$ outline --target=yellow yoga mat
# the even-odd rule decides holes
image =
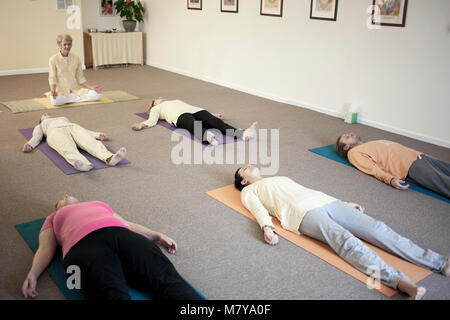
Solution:
[[[306,236],[293,233],[282,228],[278,220],[274,218],[275,232],[282,237],[337,268],[358,280],[364,283],[368,283],[373,284],[374,289],[389,297],[393,296],[397,291],[381,283],[376,282],[372,279],[352,266],[339,256],[326,244]],[[415,265],[376,247],[368,243],[363,242],[374,251],[388,264],[392,267],[401,271],[415,283],[423,279],[432,273],[432,271]],[[227,186],[206,192],[206,194],[245,216],[250,219],[256,222],[254,217],[244,206],[241,201],[241,193],[232,185]]]
[[[126,101],[141,99],[140,98],[123,91],[119,90],[115,90],[111,91],[104,91],[102,98],[96,101],[84,102],[73,103],[67,104],[60,106],[53,106],[50,101],[49,97],[10,101],[6,102],[1,102],[6,106],[14,113],[18,113],[39,110],[52,109],[67,108],[77,106],[96,104],[108,103]]]

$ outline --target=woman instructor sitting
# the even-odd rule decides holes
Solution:
[[[94,86],[89,84],[84,76],[82,69],[82,64],[80,58],[76,55],[70,52],[72,45],[72,39],[70,35],[66,34],[62,35],[58,35],[56,41],[59,47],[60,51],[49,59],[49,74],[50,100],[53,105],[57,106],[69,103],[92,101],[99,100],[102,96],[100,86]]]

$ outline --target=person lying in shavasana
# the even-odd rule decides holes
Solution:
[[[370,271],[374,265],[380,270],[381,282],[390,287],[404,292],[415,299],[421,299],[426,292],[425,288],[416,286],[401,272],[389,266],[373,251],[363,243],[360,239],[364,240],[417,265],[423,266],[442,273],[446,276],[450,276],[450,258],[427,249],[423,249],[408,239],[401,236],[382,222],[376,220],[365,214],[362,206],[355,203],[344,202],[318,191],[307,188],[286,177],[276,176],[262,178],[258,168],[248,165],[238,169],[235,173],[235,187],[241,191],[241,200],[244,206],[253,214],[264,233],[264,238],[267,243],[274,245],[278,243],[278,237],[273,231],[274,227],[271,216],[275,216],[280,221],[283,228],[298,234],[303,234],[327,244],[342,258],[360,271],[370,276]]]
[[[132,125],[133,130],[137,131],[157,125],[158,119],[165,120],[170,124],[178,128],[182,128],[187,130],[191,133],[200,141],[206,141],[215,147],[219,144],[214,133],[210,129],[218,129],[222,134],[246,141],[256,137],[257,122],[254,122],[251,126],[244,130],[234,128],[223,121],[223,114],[214,115],[210,113],[205,109],[190,105],[180,100],[165,100],[160,97],[153,101],[147,111],[149,115],[148,120]],[[195,121],[201,121],[201,130],[195,130],[196,126]]]
[[[404,185],[406,177],[418,184],[450,199],[450,163],[443,161],[402,145],[398,143],[386,140],[379,140],[364,142],[355,133],[348,133],[339,136],[336,142],[336,151],[343,157],[347,157],[350,163],[354,165],[357,169],[365,173],[373,176],[379,180],[399,190],[405,190],[409,188],[409,184]]]
[[[80,58],[76,55],[70,52],[72,47],[72,39],[70,35],[65,34],[57,36],[57,44],[60,51],[49,59],[49,72],[50,100],[53,105],[58,106],[70,103],[93,101],[99,100],[102,96],[101,91],[101,87],[97,85],[90,85],[84,76],[82,69],[82,64]]]
[[[41,116],[39,124],[34,128],[32,137],[23,147],[23,152],[28,153],[38,146],[44,136],[46,136],[48,145],[56,151],[68,162],[76,169],[80,171],[89,171],[95,166],[79,152],[77,146],[84,150],[93,156],[101,160],[110,166],[115,166],[126,156],[127,152],[123,146],[114,154],[107,150],[102,141],[109,139],[104,133],[90,131],[77,124],[71,122],[65,117],[53,117],[50,113],[46,113]]]
[[[170,254],[174,254],[178,249],[175,241],[162,233],[151,230],[146,227],[126,220],[113,211],[109,205],[100,201],[81,202],[72,196],[67,195],[57,202],[55,211],[46,218],[39,235],[39,246],[34,256],[31,268],[22,286],[22,292],[24,296],[34,298],[38,297],[37,282],[39,277],[52,260],[58,244],[62,247],[63,261],[65,270],[72,265],[78,266],[80,270],[81,289],[87,300],[97,299],[106,300],[130,300],[128,284],[139,290],[149,293],[153,299],[175,299],[198,300],[203,299],[178,273],[174,266],[157,245],[162,245]]]

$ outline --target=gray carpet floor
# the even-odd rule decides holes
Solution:
[[[38,149],[27,155],[20,151],[26,140],[17,130],[36,126],[42,111],[14,114],[0,104],[0,209],[0,299],[23,299],[20,289],[34,256],[13,225],[44,217],[51,213],[57,200],[68,193],[83,201],[97,200],[106,202],[123,217],[167,234],[178,243],[179,251],[174,255],[167,254],[180,273],[209,299],[367,299],[382,300],[388,298],[282,238],[277,246],[266,245],[258,225],[206,195],[206,191],[231,184],[238,164],[172,164],[171,151],[177,143],[170,140],[171,132],[160,125],[137,133],[130,129],[131,124],[142,120],[134,114],[144,111],[151,99],[160,95],[168,99],[178,99],[225,115],[227,122],[237,127],[245,127],[257,119],[261,128],[279,129],[279,175],[285,175],[310,188],[316,189],[343,200],[363,204],[368,214],[386,223],[398,232],[424,247],[446,255],[450,254],[450,205],[444,202],[413,191],[398,191],[356,170],[313,154],[307,149],[334,143],[339,134],[352,131],[362,136],[363,140],[390,139],[450,162],[450,153],[448,149],[358,124],[345,124],[343,120],[305,109],[272,101],[148,66],[86,70],[85,75],[91,84],[101,84],[104,90],[124,90],[143,99],[134,101],[53,110],[54,116],[64,116],[88,129],[105,132],[111,138],[106,144],[116,150],[122,146],[127,148],[130,165],[66,176]],[[46,74],[0,76],[0,101],[35,98],[48,90]],[[418,283],[428,289],[425,299],[450,299],[450,279],[435,273]],[[45,272],[38,282],[39,299],[65,299]],[[397,294],[392,299],[408,299],[404,294]]]

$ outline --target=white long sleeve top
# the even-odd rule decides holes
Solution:
[[[175,126],[180,115],[184,113],[195,113],[204,109],[190,105],[180,100],[172,100],[168,101],[165,101],[153,107],[150,112],[149,118],[141,123],[146,127],[151,127],[157,124],[159,119],[168,121],[167,122],[172,125]]]
[[[38,125],[34,127],[32,138],[26,143],[34,149],[40,143],[44,136],[48,136],[48,135],[53,129],[66,126],[73,125],[66,117],[58,117],[54,118],[48,118],[44,120]],[[92,131],[85,129],[90,135],[97,139],[99,139],[101,133]]]
[[[298,230],[303,218],[308,211],[320,207],[337,200],[337,199],[315,190],[309,189],[300,185],[289,178],[280,176],[274,176],[259,180],[245,187],[241,193],[241,200],[245,207],[253,214],[262,229],[266,225],[274,228],[271,216],[275,216],[280,222],[282,227],[299,235]]]

